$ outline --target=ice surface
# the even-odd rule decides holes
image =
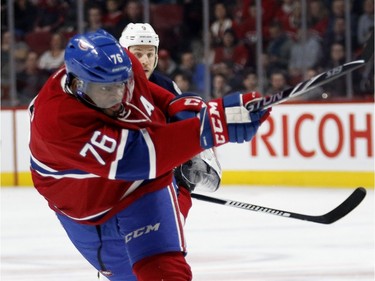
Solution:
[[[187,258],[192,268],[195,281],[219,281],[223,280],[250,281],[374,281],[374,190],[368,190],[367,197],[353,212],[332,225],[323,225],[265,214],[194,200],[185,228],[189,252]],[[97,280],[96,271],[85,261],[71,244],[64,231],[42,197],[32,188],[1,188],[1,280],[37,281],[82,281]],[[235,186],[225,186],[209,196],[236,200],[279,209],[313,215],[320,215],[329,211],[342,202],[353,191],[349,189],[309,188],[286,188]]]

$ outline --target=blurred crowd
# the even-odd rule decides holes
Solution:
[[[345,2],[350,2],[351,58],[355,59],[361,51],[365,42],[374,28],[374,0],[347,1],[343,0],[307,0],[307,33],[303,33],[301,0],[272,0],[262,1],[262,39],[263,51],[259,61],[256,54],[257,35],[256,30],[256,18],[257,12],[255,0],[234,0],[210,1],[210,56],[205,58],[203,54],[203,26],[202,1],[194,0],[181,0],[179,1],[150,1],[150,22],[160,37],[159,60],[157,70],[172,78],[183,91],[193,91],[203,95],[205,87],[204,83],[205,63],[209,63],[211,83],[210,98],[220,97],[236,90],[248,92],[260,89],[259,78],[256,71],[258,61],[262,63],[264,74],[262,86],[263,94],[272,94],[292,86],[321,72],[346,62],[346,29]],[[38,92],[50,74],[62,65],[64,60],[64,50],[67,40],[77,32],[77,15],[76,10],[77,0],[14,0],[14,18],[15,28],[13,53],[15,61],[17,97],[17,105],[22,106],[27,105]],[[129,22],[144,22],[142,1],[134,0],[85,0],[84,5],[84,31],[93,31],[102,28],[119,38],[123,29]],[[7,1],[1,0],[1,96],[2,106],[6,106],[10,100],[9,87],[10,76],[9,55],[11,34],[8,27]],[[352,73],[353,85],[352,98],[356,100],[374,100],[374,76],[373,63],[368,66]],[[317,99],[326,98],[334,100],[347,100],[345,76],[329,84],[306,99]]]

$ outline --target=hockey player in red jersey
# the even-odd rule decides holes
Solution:
[[[35,187],[55,212],[70,239],[83,256],[99,271],[110,280],[141,280],[187,281],[192,279],[191,270],[185,259],[186,250],[183,230],[176,195],[173,169],[204,150],[230,142],[240,143],[251,140],[260,125],[269,116],[269,111],[249,113],[245,106],[260,95],[256,93],[235,94],[205,103],[197,97],[179,97],[148,81],[138,60],[131,54],[126,52],[114,38],[103,30],[74,36],[65,48],[65,66],[52,75],[29,107],[31,132],[30,144],[32,176]],[[191,112],[198,113],[197,117],[185,118]],[[167,119],[183,120],[167,124]]]

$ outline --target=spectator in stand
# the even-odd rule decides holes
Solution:
[[[245,66],[249,65],[249,50],[245,47],[243,43],[238,41],[236,35],[232,29],[228,29],[224,32],[222,45],[214,48],[214,59],[213,63],[216,64],[230,62],[234,63],[234,71],[239,72],[243,70]]]
[[[18,0],[14,1],[14,21],[15,29],[16,33],[20,35],[24,35],[29,32],[32,31],[36,18],[37,10],[34,4],[32,3],[28,0]]]
[[[257,12],[256,5],[256,1],[250,0],[239,1],[242,2],[240,15],[238,16],[236,20],[233,20],[233,28],[236,32],[238,38],[241,40],[245,39],[247,41],[253,42],[257,39],[255,38],[256,28],[256,18]],[[263,38],[267,40],[268,36],[268,27],[275,17],[276,13],[279,9],[278,1],[274,0],[269,0],[267,1],[261,1],[262,9],[262,24]]]
[[[9,100],[10,96],[9,97],[10,83],[10,52],[11,44],[10,46],[11,36],[12,36],[10,32],[6,30],[2,31],[1,46],[1,99],[2,105],[8,105]],[[14,52],[15,68],[16,73],[21,71],[28,53],[29,49],[26,43],[21,40],[19,36],[15,36],[14,40],[15,40],[13,48]]]
[[[223,40],[224,32],[228,29],[232,28],[232,20],[228,14],[228,12],[226,6],[222,3],[219,2],[214,5],[214,21],[211,25],[210,29],[211,33],[213,46],[219,46],[222,44]]]
[[[128,25],[130,23],[140,23],[144,22],[143,17],[143,10],[141,2],[138,0],[128,0],[122,9],[122,18],[119,22],[116,29],[115,27],[113,31],[113,32],[116,38],[119,38],[121,35],[123,27]]]
[[[312,0],[308,2],[307,14],[308,12],[307,18],[308,16],[307,22],[308,26],[315,32],[316,32],[319,37],[323,37],[328,25],[328,10],[324,4],[322,0]]]
[[[26,59],[23,71],[20,72],[17,76],[17,89],[19,105],[28,105],[31,101],[37,94],[44,84],[48,77],[45,73],[38,68],[38,57],[37,53],[33,52],[29,52]]]
[[[293,9],[293,6],[294,0],[282,0],[281,3],[281,4],[277,12],[276,13],[276,19],[281,22],[283,23],[283,22],[287,21],[287,19],[291,13]]]
[[[76,0],[64,0],[64,1],[61,8],[64,9],[64,22],[59,30],[64,33],[65,38],[68,39],[74,36],[77,32],[78,31],[77,22],[78,15],[77,14],[78,4]]]
[[[228,85],[226,77],[222,74],[218,73],[213,76],[212,80],[211,99],[221,98],[225,96],[227,94],[231,92],[232,88]]]
[[[217,74],[222,74],[226,79],[228,85],[233,89],[238,89],[242,88],[243,76],[243,71],[239,72],[235,72],[234,62],[225,62],[217,64],[212,68],[211,69],[211,75],[213,76]]]
[[[14,44],[13,49],[14,53],[15,65],[15,69],[17,73],[21,71],[23,68],[24,63],[26,59],[27,55],[29,51],[29,46],[23,41],[23,37],[19,35],[15,34],[14,35]],[[10,48],[11,32],[7,31],[3,33],[2,42],[2,54],[4,50],[4,52],[8,52],[9,53]],[[4,55],[7,56],[9,55]]]
[[[374,29],[374,1],[372,0],[364,0],[363,5],[363,13],[360,15],[358,23],[358,36],[357,38],[359,46],[362,46],[366,41],[369,37],[369,36]]]
[[[195,58],[192,52],[190,51],[186,51],[182,53],[181,56],[179,67],[179,71],[183,72],[190,76],[191,77],[193,77],[195,70],[196,63]]]
[[[103,27],[108,31],[113,33],[113,30],[116,28],[123,16],[122,12],[120,8],[119,1],[117,0],[106,0],[105,4],[106,6],[106,13],[104,13],[103,18]]]
[[[331,69],[345,63],[345,48],[343,44],[337,43],[332,43],[330,50],[330,56],[325,62],[323,66],[323,71]],[[346,95],[346,76],[342,76],[325,85],[324,88],[326,90],[327,98],[331,99],[338,98],[344,98]]]
[[[300,23],[298,17],[301,15],[297,15],[300,13],[300,3],[294,0],[283,0],[281,6],[281,7],[277,12],[275,16],[276,20],[280,22],[283,27],[284,30],[292,35],[296,32],[296,31],[297,26],[295,25]]]
[[[259,92],[258,78],[256,73],[252,71],[245,73],[245,75],[242,84],[243,87],[241,91],[246,92],[251,92],[256,91],[254,92]]]
[[[335,32],[334,31],[336,20],[337,18],[341,18],[344,19],[344,24],[345,24],[345,11],[346,1],[344,0],[332,0],[331,7],[330,12],[331,10],[331,13],[329,17],[327,28],[327,33]],[[358,18],[355,14],[351,13],[351,21],[350,19],[351,27],[351,32],[352,38],[351,37],[352,50],[356,49],[357,43],[357,24]],[[352,4],[347,1],[348,5],[350,5],[349,9],[351,9]],[[346,29],[345,25],[344,26]],[[329,47],[328,50],[330,49]]]
[[[267,89],[266,94],[267,95],[272,95],[280,92],[286,89],[290,88],[290,87],[287,82],[287,76],[285,72],[283,71],[275,71],[275,72],[271,74],[270,81],[270,87]]]
[[[253,43],[256,35],[256,9],[255,2],[251,2],[249,5],[247,10],[241,18],[241,22],[235,21],[234,20],[232,28],[236,33],[236,37],[240,40],[248,41],[249,43]]]
[[[65,10],[60,0],[41,0],[38,5],[36,18],[35,23],[34,31],[47,32],[54,32],[58,31],[61,26],[63,25],[64,21],[64,14]]]
[[[189,78],[186,74],[177,72],[173,77],[173,81],[177,84],[178,88],[184,93],[189,92],[195,92],[195,91],[192,86],[191,80]]]
[[[242,7],[242,11],[237,13],[241,14],[239,15],[233,19],[232,28],[236,33],[237,37],[239,40],[243,40],[251,42],[255,40],[251,39],[256,35],[256,6],[255,2],[244,1]]]
[[[192,51],[188,50],[189,51],[184,51],[181,55],[180,65],[179,63],[178,71],[186,74],[192,82],[192,84],[193,88],[197,90],[198,93],[203,93],[204,89],[204,65],[201,63],[197,63]]]
[[[168,51],[164,49],[160,49],[158,53],[158,59],[157,70],[172,79],[173,76],[177,70],[177,65],[175,61],[171,58],[169,53]]]
[[[265,83],[267,83],[264,81],[268,81],[269,76],[270,77],[274,70],[271,69],[270,60],[269,55],[266,53],[268,52],[262,52],[260,59],[260,64],[261,62],[262,67],[264,70],[263,80],[263,84],[266,85]],[[259,80],[259,77],[258,78]]]
[[[331,47],[334,43],[339,43],[343,45],[345,45],[345,18],[341,17],[336,17],[334,21],[332,30],[327,30],[325,34],[323,39],[324,53],[324,58],[327,59],[330,57],[330,53]]]
[[[269,71],[272,72],[276,69],[281,69],[288,70],[288,64],[290,57],[291,48],[293,44],[293,40],[290,37],[284,30],[281,24],[277,20],[276,22],[271,23],[269,29],[270,40],[268,43],[266,51],[268,55],[269,61]]]
[[[344,18],[345,16],[345,4],[344,0],[334,0],[330,1],[330,7],[329,12],[330,10],[329,20],[328,24],[327,29],[331,31],[333,30],[334,22],[336,18]]]
[[[89,7],[87,11],[87,24],[85,30],[85,32],[93,32],[103,28],[103,19],[102,10],[100,7],[100,6],[95,5],[90,7]]]
[[[309,68],[314,67],[320,64],[322,57],[322,47],[320,41],[316,35],[312,34],[310,30],[307,30],[305,40],[303,40],[302,34],[303,30],[299,29],[297,33],[296,39],[293,44],[291,48],[291,52],[289,64],[288,69],[291,80],[293,85],[297,83],[302,79],[303,71]]]
[[[129,0],[123,9],[123,13],[125,17],[125,19],[129,21],[129,22],[138,23],[143,21],[143,11],[141,2],[138,0]]]
[[[61,33],[54,33],[52,37],[50,45],[50,49],[44,52],[39,59],[38,63],[38,67],[42,70],[49,75],[56,71],[57,69],[63,65],[64,61],[65,39]]]
[[[16,73],[18,73],[22,70],[27,57],[27,55],[30,50],[29,46],[27,45],[21,36],[15,35],[14,37],[15,41],[14,52],[15,61]]]

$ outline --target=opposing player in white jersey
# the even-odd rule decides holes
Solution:
[[[141,63],[147,78],[152,82],[168,90],[177,96],[180,95],[186,97],[195,95],[191,93],[182,93],[175,82],[168,77],[156,71],[155,72],[158,62],[159,37],[151,25],[147,23],[129,23],[124,29],[119,41],[122,46],[135,55]],[[175,172],[175,177],[179,186],[185,187],[190,192],[195,189],[212,192],[218,189],[221,179],[221,167],[212,149],[207,149],[181,166],[176,167]],[[191,197],[184,189],[180,189],[179,196],[180,209],[185,218],[191,205]]]

